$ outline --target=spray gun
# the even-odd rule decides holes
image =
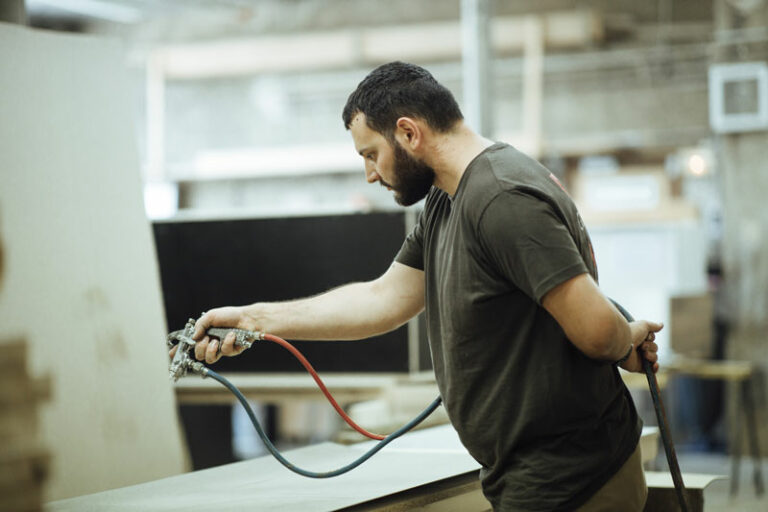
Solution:
[[[196,342],[192,337],[195,331],[195,319],[189,319],[184,329],[171,332],[167,337],[167,344],[171,347],[178,344],[176,352],[169,365],[169,378],[175,382],[188,373],[200,374],[203,378],[208,375],[209,369],[192,357],[191,352],[194,348]],[[235,332],[235,346],[242,346],[247,349],[251,347],[253,342],[265,339],[265,334],[258,331],[248,331],[240,329],[214,328],[207,329],[206,335],[223,339],[231,332]]]

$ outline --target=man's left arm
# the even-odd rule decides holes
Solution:
[[[570,341],[587,356],[596,359],[614,362],[628,356],[620,365],[623,369],[633,372],[643,372],[641,354],[652,363],[654,372],[658,370],[658,347],[655,342],[655,333],[662,329],[663,324],[644,320],[628,323],[616,308],[603,294],[594,280],[587,272],[571,278],[554,287],[542,297],[541,304],[553,317],[561,327]]]

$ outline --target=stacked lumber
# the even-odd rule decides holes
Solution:
[[[24,512],[41,511],[43,507],[43,487],[48,470],[49,454],[42,446],[39,439],[39,421],[38,416],[40,403],[49,398],[51,385],[50,378],[31,378],[27,372],[27,346],[25,342],[16,340],[9,342],[0,341],[0,512],[12,511]]]

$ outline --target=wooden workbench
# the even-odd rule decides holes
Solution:
[[[408,510],[472,512],[488,511],[491,507],[482,495],[478,478],[479,466],[466,452],[452,427],[446,425],[410,433],[395,441],[357,469],[336,478],[319,480],[306,478],[290,472],[269,456],[176,476],[125,488],[49,503],[45,509],[50,512],[101,512],[139,510],[164,511],[176,510],[195,511],[225,510],[234,512],[260,510],[303,511],[361,511]],[[327,470],[345,465],[358,457],[375,442],[367,442],[354,445],[325,443],[290,451],[285,454],[289,461],[311,470]],[[644,431],[642,440],[657,444],[658,430],[651,428]],[[644,460],[652,455],[644,451]]]
[[[293,403],[298,400],[325,400],[313,379],[306,373],[257,374],[253,373],[226,373],[222,374],[235,385],[250,400],[276,404]],[[384,392],[408,377],[402,374],[387,373],[381,374],[361,374],[330,374],[322,375],[322,379],[333,396],[340,403],[352,403],[380,398]],[[236,399],[230,391],[213,379],[191,376],[180,380],[174,385],[178,402],[184,404],[220,404],[235,403]]]

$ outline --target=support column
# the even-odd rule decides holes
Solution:
[[[491,49],[490,0],[461,0],[462,57],[464,114],[467,123],[480,134],[487,137],[492,136],[493,129],[492,110],[493,98],[491,82],[492,77],[491,68]]]
[[[765,206],[768,183],[768,166],[765,159],[765,149],[768,145],[768,130],[717,135],[715,139],[723,193],[723,227],[722,254],[730,329],[726,352],[730,359],[748,360],[754,363],[758,374],[765,375],[768,370],[768,353],[765,348],[768,343],[768,210]],[[733,40],[739,36],[739,31],[765,26],[768,22],[768,2],[758,3],[740,8],[737,3],[724,0],[714,0],[716,49],[714,62],[744,62],[761,59],[761,52],[754,52],[755,58],[749,55],[766,41],[733,44]],[[759,426],[758,439],[753,439],[753,445],[768,446],[768,416],[764,399],[766,390],[755,389],[755,412]],[[728,408],[730,428],[741,428],[741,412],[733,404]],[[753,379],[752,384],[765,383],[764,379]],[[735,404],[735,392],[731,392],[730,403]]]
[[[23,25],[27,25],[27,18],[24,0],[4,0],[0,2],[0,22],[8,22]]]
[[[530,155],[536,158],[541,157],[544,67],[544,31],[541,16],[532,15],[525,20],[525,35],[523,61],[523,89],[522,94],[523,132],[527,143],[526,148]]]

